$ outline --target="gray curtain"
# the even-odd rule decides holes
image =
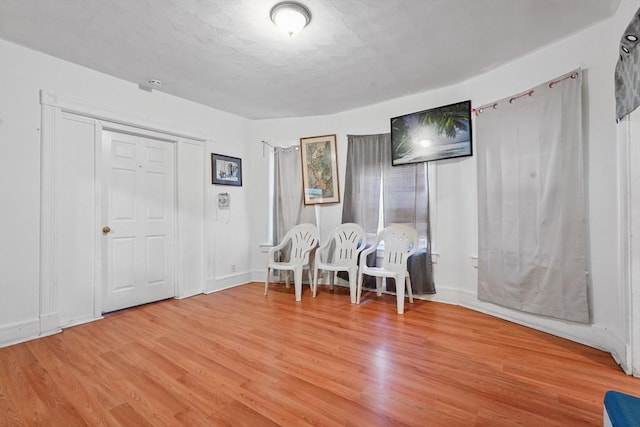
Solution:
[[[379,221],[380,199],[380,190],[383,186],[383,208],[384,226],[394,223],[404,223],[415,227],[420,236],[420,249],[409,259],[408,266],[411,277],[413,293],[421,294],[431,294],[435,293],[431,255],[427,163],[414,164],[391,167],[391,157],[390,134],[378,135],[348,135],[347,164],[342,222],[355,222],[362,225],[370,238],[377,234]],[[395,291],[394,279],[387,279],[387,290]]]
[[[619,120],[633,111],[640,105],[640,48],[637,47],[640,42],[640,8],[634,16],[622,37],[620,43],[620,56],[615,69],[616,118]]]
[[[274,204],[274,232],[275,244],[279,243],[289,229],[298,224],[305,223],[309,223],[316,224],[315,214],[315,210],[313,206],[305,206],[303,202],[302,173],[299,147],[282,148],[278,147],[274,149],[274,171],[275,175]]]
[[[377,233],[379,220],[380,192],[383,158],[383,149],[386,139],[385,135],[348,135],[347,157],[342,218],[342,223],[352,222],[361,225],[367,234],[369,243],[374,240]]]
[[[497,108],[489,108],[480,114],[476,123],[479,224],[478,299],[523,311],[583,323],[589,322],[586,262],[586,219],[583,146],[582,139],[581,74],[578,70],[535,88],[530,96],[518,96],[497,101]]]

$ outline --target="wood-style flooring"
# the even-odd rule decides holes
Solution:
[[[294,302],[293,288],[271,284],[268,296],[263,295],[263,283],[254,283],[208,295],[200,295],[182,300],[168,300],[114,313],[102,320],[66,329],[63,333],[0,349],[0,426],[151,425],[230,426],[602,426],[602,396],[609,388],[640,395],[640,379],[626,376],[607,353],[464,308],[420,300],[406,306],[405,315],[396,315],[395,296],[366,293],[360,306],[350,304],[348,289],[320,287],[315,300],[305,285],[302,302]]]

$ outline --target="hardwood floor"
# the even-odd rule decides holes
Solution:
[[[104,320],[66,329],[64,333],[0,349],[0,426],[43,425],[68,426],[80,425],[297,426],[602,426],[602,399],[608,388],[640,395],[640,380],[625,375],[607,353],[460,307],[418,300],[406,306],[405,315],[397,315],[395,297],[366,294],[358,307],[349,303],[348,289],[320,287],[315,300],[305,285],[302,302],[294,302],[293,288],[272,284],[268,296],[263,295],[263,283],[255,283],[212,294],[159,302],[108,315]]]

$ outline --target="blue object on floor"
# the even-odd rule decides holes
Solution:
[[[613,427],[636,427],[640,426],[640,398],[619,392],[615,391],[607,391],[604,400],[604,405],[610,420]]]

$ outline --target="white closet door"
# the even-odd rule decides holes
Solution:
[[[102,217],[107,219],[103,229],[102,249],[103,281],[103,297],[102,312],[108,312],[175,296],[175,144],[150,138],[106,131],[103,134],[103,153],[108,153],[107,159],[103,162],[102,189],[103,200]]]

